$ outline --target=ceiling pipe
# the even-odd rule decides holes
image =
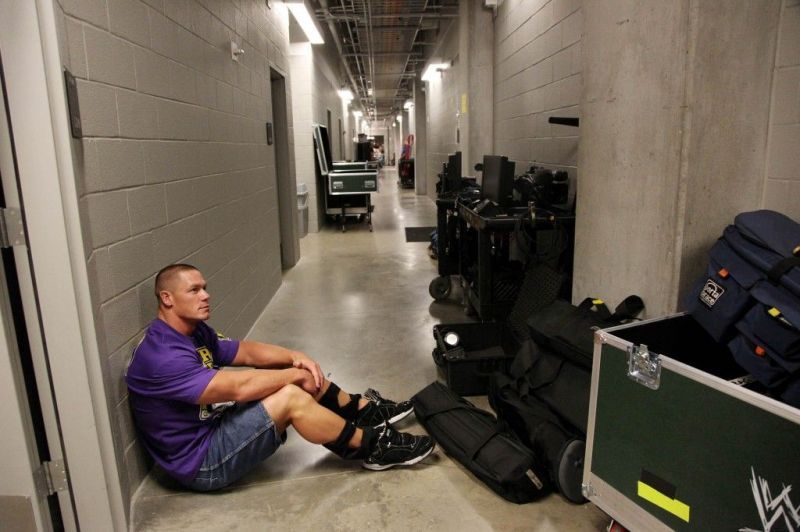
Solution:
[[[414,51],[414,47],[421,30],[423,18],[421,16],[417,21],[416,28],[411,43],[411,49],[406,57],[406,60],[404,68],[404,72],[408,71],[412,58],[416,55]],[[403,91],[403,86],[407,79],[404,77],[399,77],[395,92],[395,97],[398,98],[402,97],[404,100],[408,93],[410,92],[407,87]],[[423,13],[428,9],[428,0],[425,0],[425,3],[423,7]],[[413,69],[416,74],[416,63],[413,63]]]
[[[394,14],[380,14],[372,15],[372,19],[393,19],[414,18],[437,19],[449,19],[458,17],[457,13],[398,13]],[[337,20],[353,20],[359,22],[364,22],[365,20],[363,16],[355,15],[338,15],[330,14],[325,17]]]
[[[364,111],[368,111],[368,109],[364,102],[363,98],[368,97],[368,87],[367,87],[365,70],[363,66],[363,62],[360,57],[355,57],[355,62],[358,69],[358,77],[361,87],[358,91],[359,101]],[[353,30],[349,22],[346,25],[351,44],[356,50],[361,44],[361,39],[358,40],[358,47],[355,46],[355,40],[353,34]],[[346,12],[346,8],[344,4],[344,0],[339,0],[340,9],[344,12]],[[351,1],[351,7],[355,10]],[[356,32],[358,31],[356,27]]]
[[[326,17],[326,20],[328,27],[338,51],[340,59],[345,68],[348,77],[354,89],[360,93],[358,90],[358,85],[356,84],[348,63],[344,58],[341,41],[336,28],[332,20]],[[328,9],[327,0],[319,0],[322,8],[326,10]]]
[[[377,114],[377,102],[374,97],[375,82],[374,75],[375,71],[374,54],[374,49],[372,25],[372,15],[371,2],[370,0],[366,0],[367,16],[367,25],[368,39],[369,53],[370,55],[368,59],[369,69],[370,83],[373,89],[373,95],[372,106],[375,110]]]
[[[388,57],[395,56],[408,57],[409,55],[422,56],[423,52],[405,51],[399,52],[375,52],[371,54],[364,52],[350,52],[343,54],[344,56],[351,57],[365,56],[370,57]]]

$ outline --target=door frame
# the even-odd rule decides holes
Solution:
[[[104,386],[103,375],[95,330],[78,208],[78,201],[69,133],[68,116],[57,36],[55,8],[52,0],[29,2],[0,0],[0,48],[3,52],[8,104],[17,160],[19,191],[22,198],[35,297],[50,374],[78,527],[85,530],[125,530],[127,526]]]
[[[271,107],[268,113],[272,116],[274,136],[274,169],[276,177],[276,189],[278,209],[282,269],[286,270],[294,266],[300,258],[300,250],[297,225],[296,220],[298,211],[296,202],[297,186],[290,164],[291,158],[289,142],[288,84],[286,74],[274,65],[270,65],[270,97]]]
[[[3,456],[3,470],[11,476],[2,475],[0,482],[4,488],[3,496],[17,495],[24,492],[30,503],[37,529],[48,530],[58,519],[66,530],[73,530],[76,526],[70,489],[56,492],[60,516],[52,516],[43,464],[46,460],[54,464],[63,464],[63,444],[54,403],[44,347],[27,246],[24,239],[17,235],[8,250],[0,250],[4,256],[0,268],[0,357],[9,359],[0,364],[9,371],[3,371],[2,404],[7,405],[3,410],[5,422],[22,428],[6,436],[9,449]],[[3,200],[1,206],[9,212],[22,213],[20,201],[12,133],[8,119],[2,49],[0,49],[0,155],[0,184]],[[9,228],[9,240],[14,237]],[[23,446],[28,450],[24,453],[20,452]],[[14,288],[10,279],[16,279]],[[12,302],[13,291],[17,295]],[[27,469],[27,475],[19,476]]]

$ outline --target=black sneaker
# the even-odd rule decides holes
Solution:
[[[408,466],[418,463],[428,456],[434,450],[435,444],[429,436],[419,436],[397,431],[386,425],[377,436],[372,451],[362,463],[363,467],[372,470],[382,470],[397,466]]]
[[[397,422],[406,417],[413,412],[413,405],[410,401],[396,402],[383,398],[378,392],[370,388],[363,395],[364,398],[370,400],[368,404],[358,412],[358,416],[355,422],[356,427],[381,427],[387,424],[392,424]]]

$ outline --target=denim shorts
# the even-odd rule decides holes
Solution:
[[[223,413],[220,424],[212,436],[210,445],[204,460],[195,478],[187,484],[188,488],[198,491],[213,491],[224,487],[239,479],[264,460],[273,454],[286,439],[286,433],[278,434],[275,424],[260,401],[238,404]]]

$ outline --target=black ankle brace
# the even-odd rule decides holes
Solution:
[[[321,398],[319,404],[346,419],[352,421],[356,419],[358,415],[358,404],[361,396],[357,394],[349,394],[351,400],[346,404],[340,407],[338,396],[341,390],[335,383],[330,382],[328,388]]]
[[[338,456],[345,459],[354,458],[358,458],[360,455],[361,448],[350,448],[348,445],[354,434],[355,434],[356,428],[353,423],[346,421],[344,427],[335,441],[323,444],[326,448]],[[363,437],[362,439],[362,448],[363,446]]]

